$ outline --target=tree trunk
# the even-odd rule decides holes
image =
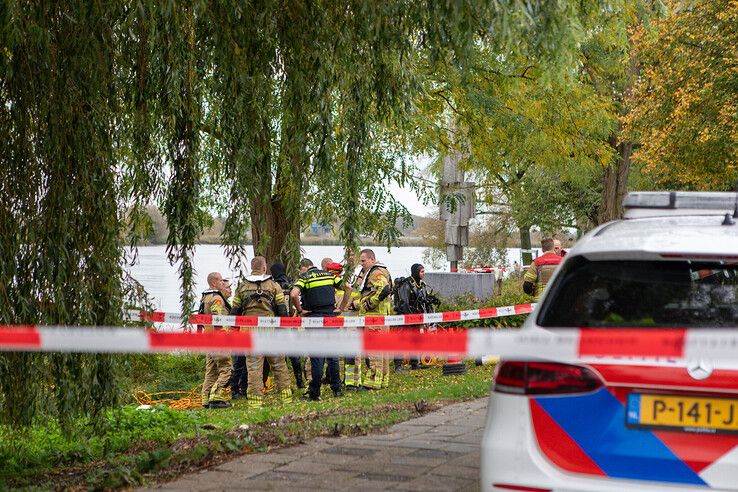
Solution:
[[[255,255],[262,255],[266,258],[268,265],[277,262],[285,263],[288,271],[296,271],[299,258],[300,221],[298,214],[288,213],[284,201],[281,197],[273,195],[266,205],[260,200],[251,206],[251,228]]]
[[[531,244],[530,225],[519,225],[521,250],[522,256],[522,265],[530,265],[533,260],[532,253]]]
[[[268,265],[277,262],[283,263],[289,272],[297,272],[300,253],[301,208],[302,179],[295,177],[295,170],[300,170],[300,155],[294,151],[294,147],[287,147],[289,166],[277,170],[272,182],[272,161],[268,148],[271,137],[268,122],[264,121],[261,141],[263,156],[259,164],[259,169],[254,179],[259,181],[258,190],[250,199],[251,229],[255,255],[265,256]]]
[[[627,105],[639,74],[639,69],[637,55],[634,45],[634,38],[629,36],[629,60],[627,73],[628,79],[620,97],[616,98],[621,105],[620,116],[616,133],[610,139],[609,143],[616,152],[616,162],[604,171],[601,196],[601,201],[597,218],[598,224],[622,218],[623,214],[623,200],[627,192],[628,179],[630,170],[633,143],[625,141],[617,141],[623,135],[622,128],[622,117],[626,115],[629,110]]]
[[[615,163],[607,168],[603,176],[603,183],[601,195],[601,200],[597,220],[598,224],[622,218],[623,214],[623,200],[627,192],[627,187],[630,168],[631,164],[632,142],[624,142],[616,143],[614,136],[610,143],[615,149],[617,153],[617,158]]]

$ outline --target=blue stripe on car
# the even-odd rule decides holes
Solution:
[[[626,428],[625,407],[608,391],[604,388],[587,395],[549,396],[535,398],[539,404],[608,476],[620,478],[702,485],[708,485],[649,430]]]

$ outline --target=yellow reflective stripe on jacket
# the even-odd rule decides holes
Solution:
[[[530,282],[532,283],[536,283],[538,279],[538,269],[536,264],[532,263],[527,270],[524,275],[524,281]]]
[[[314,279],[308,279],[304,284],[304,288],[310,288],[324,286],[334,286],[335,284],[334,280],[329,278],[318,278]]]
[[[218,295],[212,294],[208,294],[204,301],[204,314],[217,315],[225,315],[229,314],[225,306],[223,299]],[[210,325],[205,325],[204,330],[207,332],[211,332],[216,329],[223,329],[229,332],[229,327],[225,327]]]
[[[308,275],[301,275],[294,284],[294,286],[302,290],[315,287],[328,286],[341,287],[343,280],[340,276],[337,277],[331,274],[324,273],[320,274],[311,273]]]

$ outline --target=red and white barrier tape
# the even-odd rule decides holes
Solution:
[[[383,326],[396,326],[456,322],[485,319],[531,313],[536,304],[523,304],[511,306],[484,308],[472,310],[402,315],[339,317],[271,317],[216,315],[195,314],[190,316],[188,322],[193,325],[238,326],[244,327],[287,328],[317,328]],[[127,319],[131,321],[145,321],[181,324],[182,317],[179,313],[156,312],[148,312],[129,309]]]
[[[516,266],[498,267],[481,267],[477,268],[467,269],[466,272],[471,273],[493,273],[498,271],[505,272],[503,271],[524,270],[530,267],[528,266],[530,265],[524,266],[514,265]]]
[[[706,358],[713,362],[738,360],[738,334],[734,330],[716,329],[616,329],[502,330],[474,329],[450,331],[440,330],[431,334],[408,329],[395,331],[318,329],[306,330],[268,330],[258,329],[238,332],[190,333],[157,333],[138,328],[27,326],[0,326],[0,351],[74,352],[85,353],[161,353],[177,351],[265,354],[341,356],[348,354],[451,354],[467,357],[476,357],[493,354],[506,358],[550,359],[567,361],[600,358],[632,364],[640,358],[689,359]]]

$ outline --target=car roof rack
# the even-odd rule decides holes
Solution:
[[[696,192],[672,191],[670,192],[636,192],[628,193],[623,202],[624,210],[624,215],[626,219],[651,217],[697,215],[721,215],[734,212],[737,203],[738,193],[732,192]]]

